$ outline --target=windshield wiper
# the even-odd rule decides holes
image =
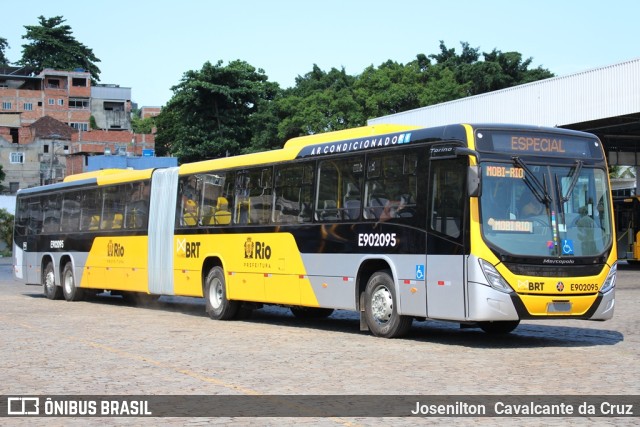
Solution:
[[[522,168],[525,172],[524,177],[524,181],[527,186],[532,192],[539,202],[543,203],[548,207],[551,201],[551,197],[548,192],[546,185],[546,179],[544,185],[540,182],[524,161],[517,156],[513,156],[512,159],[516,165]]]
[[[558,193],[562,203],[569,201],[570,196],[576,185],[582,168],[583,164],[582,160],[576,160],[575,171],[572,176],[571,182],[567,190],[566,194],[563,194],[559,191]],[[558,180],[556,174],[556,182]]]

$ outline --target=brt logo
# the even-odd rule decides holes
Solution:
[[[108,256],[111,257],[123,257],[125,253],[125,249],[124,246],[118,243],[114,243],[110,240],[108,244]]]
[[[191,242],[184,239],[181,240],[177,240],[177,252],[185,253],[184,254],[186,258],[200,258],[200,250],[201,242]]]
[[[259,241],[253,242],[251,238],[252,237],[248,237],[245,243],[244,248],[244,257],[248,259],[265,259],[267,260],[271,258],[271,248],[263,242]]]

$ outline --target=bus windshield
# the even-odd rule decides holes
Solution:
[[[585,167],[578,160],[574,165],[564,166],[530,165],[518,159],[508,163],[487,162],[482,164],[483,176],[483,186],[480,204],[483,236],[490,245],[503,253],[518,256],[554,256],[565,257],[602,255],[612,244],[612,224],[610,216],[610,201],[607,189],[607,176],[605,170]]]

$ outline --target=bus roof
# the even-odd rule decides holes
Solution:
[[[97,184],[101,185],[139,180],[150,179],[153,169],[138,170],[118,169],[106,169],[102,170],[81,173],[68,176],[64,179],[65,183],[69,182],[82,181],[93,178],[97,179]]]
[[[383,124],[382,125],[368,126],[292,138],[286,142],[283,148],[274,150],[214,159],[180,165],[180,175],[184,175],[210,169],[223,169],[264,164],[295,159],[302,148],[312,145],[367,137],[411,130],[420,129],[419,126]]]
[[[337,131],[304,136],[292,138],[285,143],[285,148],[298,148],[309,145],[321,143],[333,142],[366,137],[383,134],[419,129],[419,126],[400,125],[388,124],[380,124],[382,125],[367,126]]]

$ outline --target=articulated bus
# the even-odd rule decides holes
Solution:
[[[489,333],[509,333],[524,319],[610,319],[613,313],[617,260],[611,195],[603,147],[594,135],[561,129],[519,126],[458,124],[432,128],[381,125],[295,138],[278,150],[192,163],[173,168],[139,171],[102,171],[70,176],[62,183],[22,190],[18,192],[14,244],[14,276],[24,283],[42,285],[47,298],[77,301],[89,294],[108,291],[137,301],[167,295],[203,297],[209,317],[221,320],[241,317],[268,304],[288,307],[296,317],[326,317],[336,309],[359,312],[361,329],[386,338],[405,335],[414,320],[432,319],[459,323],[462,327],[478,327]]]

